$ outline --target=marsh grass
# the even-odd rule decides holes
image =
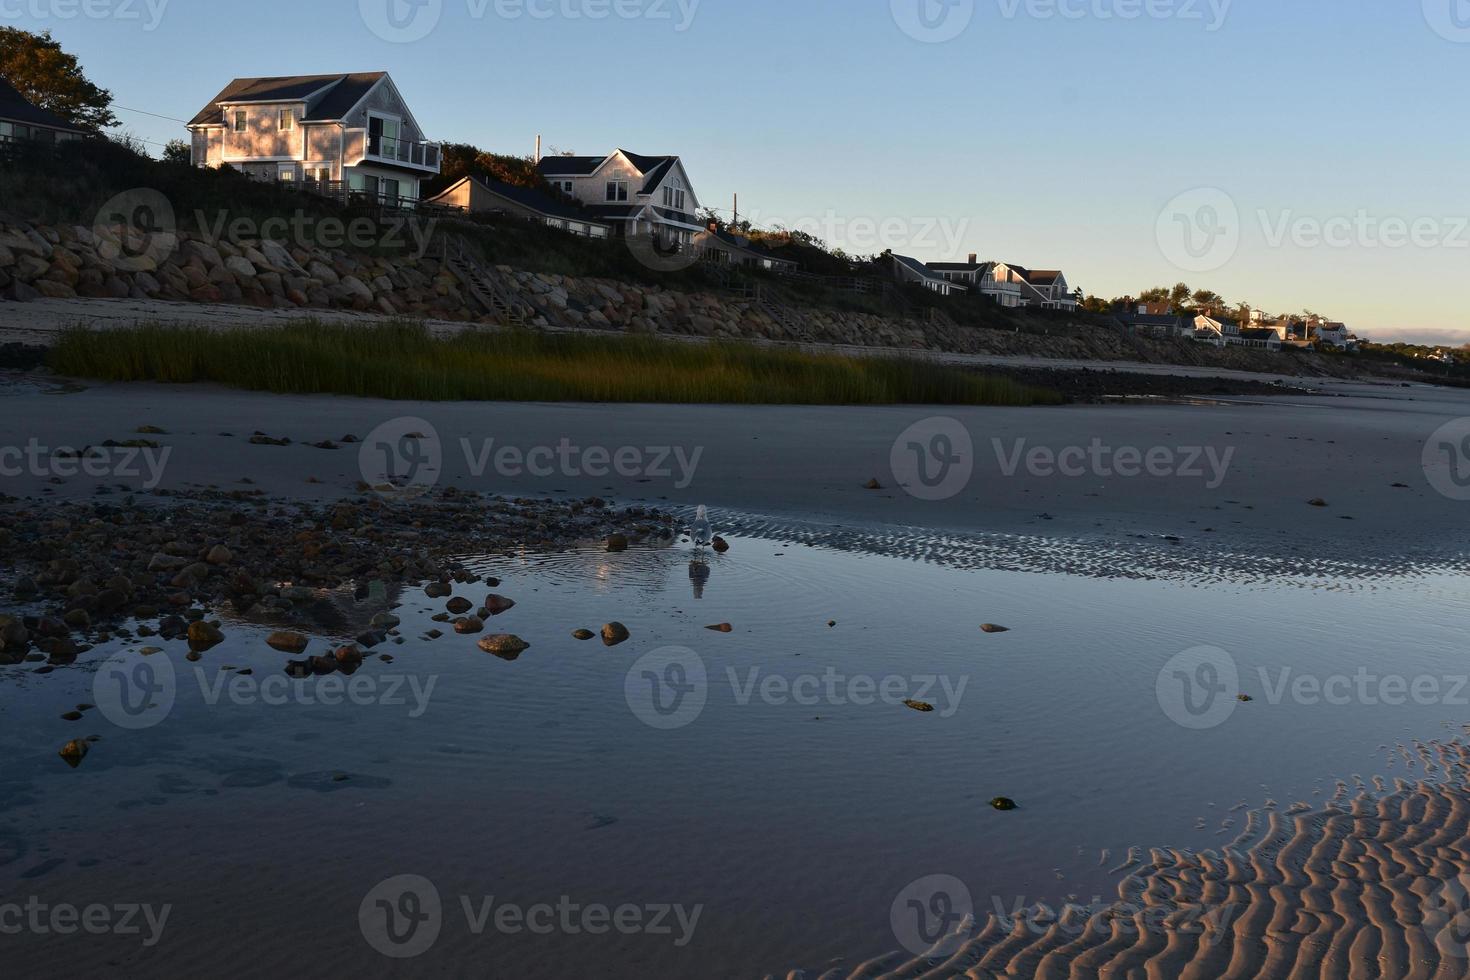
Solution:
[[[1060,403],[1059,394],[953,367],[913,359],[856,357],[770,348],[735,342],[693,343],[647,337],[471,329],[451,338],[436,338],[419,324],[395,323],[353,326],[303,322],[276,327],[225,331],[152,325],[101,331],[77,328],[65,332],[51,352],[48,364],[61,374],[112,381],[211,382],[239,388],[286,393],[326,393],[387,399],[624,402],[666,403],[1035,405]]]

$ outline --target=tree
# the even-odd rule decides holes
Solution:
[[[442,146],[440,175],[425,184],[422,193],[426,198],[438,194],[466,176],[480,176],[522,187],[550,192],[550,188],[541,176],[535,162],[531,157],[509,156],[485,151],[471,144],[449,143]]]
[[[74,125],[95,133],[119,123],[111,110],[112,95],[86,78],[76,57],[66,53],[48,32],[38,35],[14,27],[0,27],[0,74],[30,102],[59,115]]]
[[[163,150],[162,159],[166,162],[188,164],[192,164],[192,149],[189,143],[181,139],[175,139],[168,142]]]
[[[1180,282],[1175,285],[1170,293],[1169,298],[1176,310],[1186,308],[1191,301],[1192,292],[1190,288],[1186,283]]]

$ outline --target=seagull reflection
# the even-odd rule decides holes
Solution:
[[[707,562],[696,558],[689,563],[689,576],[693,589],[694,598],[701,600],[704,596],[705,587],[711,575],[711,569]]]

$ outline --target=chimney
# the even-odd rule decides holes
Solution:
[[[977,264],[978,257],[977,253],[970,253],[968,256],[968,264],[972,265],[972,266]]]

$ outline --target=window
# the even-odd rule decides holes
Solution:
[[[569,180],[553,180],[550,185],[556,190],[567,195],[572,195],[573,191],[573,181]]]
[[[684,189],[676,185],[664,186],[664,206],[680,211],[684,210],[686,198]]]
[[[628,182],[621,180],[612,180],[607,182],[606,189],[606,200],[609,202],[624,202],[628,201]]]
[[[0,142],[10,141],[15,137],[13,124],[8,122],[0,121]]]
[[[278,129],[283,132],[295,130],[295,121],[294,110],[290,109],[283,109],[278,111]]]
[[[247,129],[247,113],[242,110],[234,112],[233,123],[233,131],[236,133],[244,133]]]
[[[294,167],[290,166],[282,166],[278,173],[280,182],[293,182],[296,178],[296,173]]]

